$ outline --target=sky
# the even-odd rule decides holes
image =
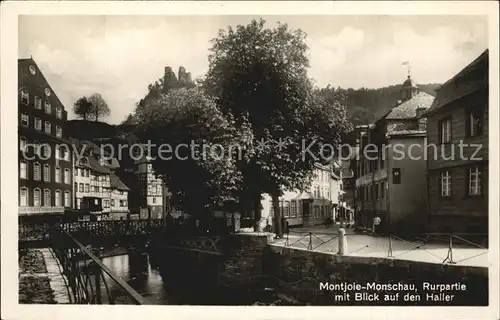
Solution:
[[[134,108],[137,102],[146,94],[148,85],[163,76],[164,66],[171,66],[175,72],[182,65],[196,78],[202,77],[208,70],[208,51],[211,45],[210,40],[217,36],[220,29],[247,23],[262,16],[78,16],[19,16],[19,58],[33,58],[68,111],[69,119],[74,118],[72,107],[77,98],[99,92],[105,98],[112,112],[106,121],[113,124],[120,123]],[[277,22],[286,23],[293,29],[300,29],[306,33],[310,66],[308,74],[321,87],[328,85],[346,88],[375,88],[403,83],[409,71],[401,62],[410,61],[411,74],[417,83],[443,83],[482,53],[488,46],[488,18],[481,16],[263,16],[267,27],[275,27]]]

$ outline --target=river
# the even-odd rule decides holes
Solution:
[[[257,302],[267,301],[267,303],[272,303],[274,298],[273,291],[263,287],[250,290],[229,290],[217,287],[214,280],[218,271],[216,265],[209,266],[204,270],[190,270],[188,266],[179,266],[178,260],[168,264],[176,267],[172,268],[156,266],[146,253],[135,253],[103,258],[103,263],[116,275],[122,278],[135,290],[147,300],[147,304],[158,305],[251,305]],[[116,297],[116,304],[131,304],[131,301],[117,283],[107,276],[106,282],[112,295]],[[106,290],[102,288],[102,300],[107,300]]]

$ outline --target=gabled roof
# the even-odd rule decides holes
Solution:
[[[43,74],[41,70],[35,61],[31,58],[24,59],[18,59],[18,89],[21,89],[25,87],[31,87],[46,88],[50,89],[50,96],[45,96],[44,99],[49,100],[53,105],[61,107],[64,113],[66,111],[64,106],[51,86]],[[30,71],[30,66],[34,67],[36,72],[33,76]]]
[[[385,115],[385,119],[390,120],[411,119],[417,117],[416,110],[420,108],[424,108],[426,109],[430,107],[434,101],[435,97],[431,95],[424,92],[420,92],[414,97],[408,100],[403,102],[399,105],[394,108],[389,112]]]
[[[130,191],[130,188],[117,177],[116,175],[112,174],[110,176],[110,184],[112,189],[115,189],[125,191]]]
[[[487,49],[477,58],[444,84],[438,89],[436,98],[430,108],[424,113],[427,115],[435,112],[439,109],[457,100],[473,93],[477,91],[488,87],[489,79],[488,80],[489,72],[489,54]]]

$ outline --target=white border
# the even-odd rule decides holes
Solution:
[[[96,1],[14,1],[1,3],[1,92],[1,145],[1,251],[1,275],[2,319],[38,319],[42,315],[57,319],[84,319],[116,317],[122,319],[164,318],[173,319],[201,318],[208,319],[251,319],[281,319],[334,318],[427,319],[499,319],[498,307],[499,291],[499,245],[499,202],[498,191],[499,180],[498,125],[498,91],[499,85],[498,66],[498,3],[494,1],[442,1],[422,2],[418,1],[370,2],[283,2],[251,1],[233,2],[191,2]],[[282,15],[349,15],[487,15],[489,19],[490,80],[489,145],[489,195],[490,217],[489,221],[490,247],[489,253],[490,269],[490,307],[292,307],[242,307],[142,306],[138,308],[133,306],[64,306],[18,305],[17,246],[17,119],[17,85],[18,16],[22,15],[49,15],[62,14],[85,15],[95,14],[104,15]]]

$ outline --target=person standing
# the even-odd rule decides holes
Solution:
[[[377,230],[379,224],[380,225],[381,220],[380,217],[376,216],[375,218],[374,216],[372,229],[372,233],[374,236]]]

